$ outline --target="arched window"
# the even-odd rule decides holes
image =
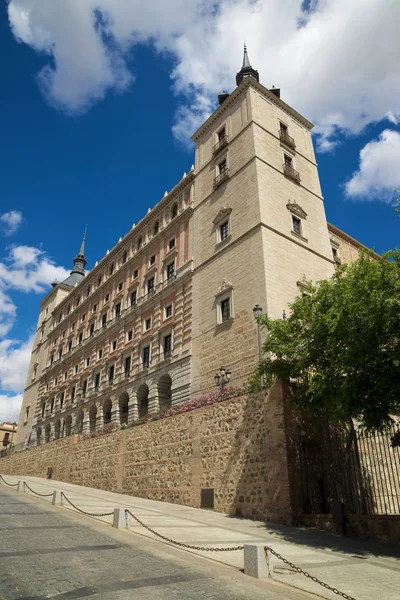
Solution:
[[[127,392],[123,392],[125,393],[122,393],[119,399],[119,407],[120,421],[121,425],[124,424],[128,424],[129,402],[129,396]]]
[[[108,399],[104,402],[103,406],[104,424],[105,425],[111,422],[111,418],[112,404],[110,399]]]
[[[158,387],[159,407],[161,412],[163,412],[171,407],[172,401],[172,394],[171,392],[172,382],[171,378],[168,374],[161,377],[158,382]]]
[[[149,388],[145,383],[139,386],[137,392],[137,396],[138,408],[139,418],[144,418],[148,413],[148,400]]]
[[[90,432],[93,433],[96,431],[96,423],[97,413],[97,409],[96,405],[92,405],[90,408],[89,413],[89,418]]]

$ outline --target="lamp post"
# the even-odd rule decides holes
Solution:
[[[12,432],[11,441],[9,445],[9,455],[11,454],[11,450],[13,441],[13,439],[16,427],[17,427],[17,423],[15,422],[13,422],[13,428]]]
[[[225,387],[229,382],[231,377],[231,372],[229,369],[225,369],[225,367],[221,366],[218,373],[214,377],[217,388],[218,386],[222,392],[223,391]]]
[[[259,363],[260,365],[262,359],[261,340],[261,326],[259,321],[259,317],[262,313],[262,307],[257,304],[256,304],[254,308],[253,309],[253,313],[257,324],[258,342],[258,353]],[[262,390],[264,387],[264,378],[263,374],[261,374],[260,379],[260,386]]]

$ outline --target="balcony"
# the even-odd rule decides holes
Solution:
[[[229,169],[227,168],[225,168],[221,170],[219,174],[214,180],[214,188],[216,188],[229,178]]]
[[[284,163],[283,167],[285,176],[291,179],[297,183],[300,183],[301,179],[300,178],[300,173],[287,163]]]
[[[214,146],[213,150],[213,154],[215,155],[218,154],[221,149],[225,147],[228,143],[228,137],[227,135],[223,135]]]
[[[295,150],[296,146],[294,138],[289,135],[286,131],[281,129],[280,132],[280,141],[291,148]]]

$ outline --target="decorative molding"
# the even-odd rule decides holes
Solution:
[[[230,215],[232,211],[232,208],[230,207],[225,207],[223,206],[219,211],[213,221],[214,224],[217,224]]]
[[[289,201],[286,206],[289,211],[295,215],[302,219],[306,219],[307,218],[307,214],[302,208],[294,199],[293,201]]]
[[[297,281],[297,286],[301,288],[305,288],[308,284],[309,283],[307,279],[305,274],[303,274],[301,278]]]
[[[335,240],[332,238],[330,238],[330,241],[331,247],[337,250],[338,250],[340,246],[339,242]]]
[[[215,296],[217,298],[223,294],[232,290],[233,290],[233,285],[225,279],[224,279],[219,290]]]

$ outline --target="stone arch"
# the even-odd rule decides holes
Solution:
[[[172,403],[172,390],[171,392],[172,384],[172,380],[170,375],[166,374],[161,376],[158,382],[158,390],[159,408],[161,412],[162,412],[170,408]]]
[[[124,392],[120,395],[119,400],[119,410],[120,424],[128,424],[129,406],[129,396],[127,392]]]
[[[103,405],[104,425],[111,423],[112,415],[112,403],[110,399],[106,399]]]
[[[97,405],[92,405],[89,410],[89,427],[90,433],[94,433],[96,430],[97,409]]]
[[[54,435],[54,439],[59,439],[61,434],[61,422],[59,418],[55,423]]]
[[[70,415],[68,415],[65,420],[65,436],[70,436],[72,432],[72,416]]]
[[[139,419],[145,417],[148,413],[148,401],[149,389],[147,384],[141,384],[138,389],[137,393],[138,413]]]
[[[76,424],[76,430],[78,434],[82,434],[83,428],[83,424],[84,414],[82,409],[80,409],[77,415]]]
[[[46,443],[50,442],[51,430],[51,425],[49,424],[47,424],[45,430],[45,443]]]
[[[36,435],[36,445],[40,446],[39,445],[41,444],[42,434],[42,429],[40,426],[37,430]]]

